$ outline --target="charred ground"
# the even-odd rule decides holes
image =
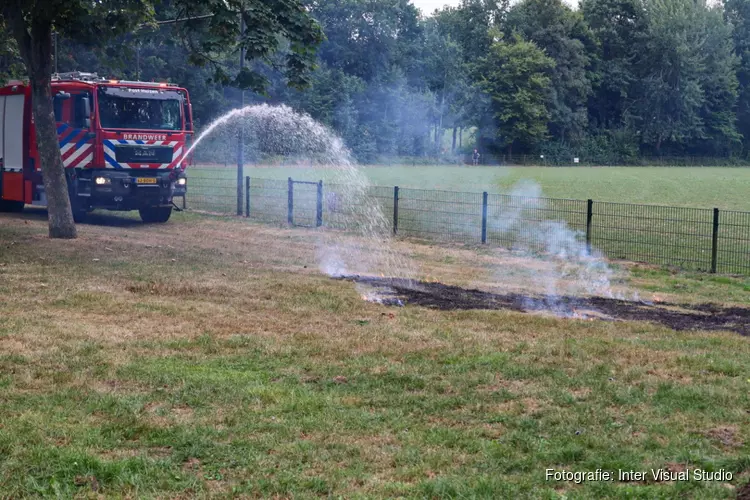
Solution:
[[[713,303],[690,304],[684,303],[633,301],[602,297],[587,297],[528,295],[517,293],[500,294],[438,283],[396,278],[382,278],[363,276],[348,276],[343,278],[373,288],[377,293],[378,301],[386,305],[411,304],[441,310],[458,310],[481,309],[496,310],[505,309],[523,312],[549,311],[560,316],[577,318],[614,321],[646,321],[661,324],[675,330],[729,330],[745,336],[750,335],[750,308],[726,307]]]

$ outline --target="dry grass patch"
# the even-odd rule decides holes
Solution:
[[[316,254],[321,236],[314,231],[277,229],[236,221],[179,215],[166,226],[147,226],[117,218],[116,226],[83,225],[80,239],[68,243],[45,239],[46,222],[27,214],[26,221],[0,214],[0,237],[15,243],[0,245],[0,286],[5,293],[0,312],[0,493],[13,497],[48,495],[74,496],[90,493],[90,482],[77,484],[75,477],[95,477],[102,495],[298,497],[326,496],[439,497],[541,497],[555,492],[537,471],[562,464],[575,469],[637,467],[670,463],[732,468],[739,476],[747,469],[748,345],[747,339],[723,333],[677,332],[644,323],[583,322],[504,311],[439,311],[415,307],[393,308],[362,301],[354,284],[329,279],[317,272]],[[414,274],[464,286],[525,290],[523,278],[542,264],[506,252],[395,241],[397,255],[412,260]],[[644,496],[680,494],[670,486],[637,485],[633,494]],[[583,485],[575,491],[589,497],[616,496],[619,490]],[[723,485],[701,485],[695,496],[722,496]],[[498,283],[498,268],[511,279]],[[701,296],[691,290],[676,297]]]
[[[724,426],[711,429],[706,432],[706,435],[719,442],[724,446],[728,448],[739,448],[743,446],[743,441],[739,434],[739,430],[737,426]]]

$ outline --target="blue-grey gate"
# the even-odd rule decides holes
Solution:
[[[320,227],[322,224],[322,209],[323,185],[322,180],[317,182],[303,181],[295,181],[290,177],[288,180],[288,200],[287,221],[289,225],[308,227]]]

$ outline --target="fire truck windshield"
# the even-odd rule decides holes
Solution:
[[[108,129],[182,130],[183,103],[185,99],[176,91],[129,88],[100,87],[98,94],[99,119],[102,127]]]

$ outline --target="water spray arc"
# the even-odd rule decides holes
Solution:
[[[211,148],[209,137],[243,137],[238,154],[238,175],[241,175],[246,149],[254,156],[260,157],[268,155],[295,156],[306,159],[306,165],[314,165],[322,170],[326,188],[326,199],[343,208],[336,215],[335,230],[319,232],[317,258],[321,271],[332,276],[353,273],[374,273],[404,276],[410,267],[392,251],[390,241],[392,230],[391,221],[385,216],[380,202],[372,195],[369,181],[359,168],[341,139],[324,126],[305,114],[297,113],[290,106],[247,105],[230,111],[213,122],[198,136],[187,152],[190,156],[198,147]],[[246,199],[241,194],[244,189],[244,179],[238,177],[238,213],[242,215]]]

